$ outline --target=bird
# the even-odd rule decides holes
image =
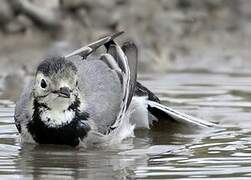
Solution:
[[[162,104],[158,97],[151,91],[137,80],[138,52],[137,46],[132,42],[126,42],[121,46],[114,40],[124,32],[117,32],[106,36],[66,55],[46,57],[37,67],[36,72],[31,81],[26,84],[16,104],[14,118],[16,126],[21,138],[21,142],[26,143],[44,144],[67,145],[75,147],[110,146],[116,144],[123,143],[123,140],[134,136],[134,130],[138,128],[142,128],[151,129],[152,125],[162,121],[175,121],[181,123],[194,125],[200,127],[213,127],[213,123],[191,116],[173,109]],[[105,47],[105,52],[99,54],[96,50],[101,47]]]

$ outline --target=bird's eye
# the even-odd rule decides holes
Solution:
[[[78,81],[76,81],[76,86],[78,86]]]
[[[43,88],[43,89],[47,87],[47,84],[45,80],[43,78],[41,81],[41,88]]]

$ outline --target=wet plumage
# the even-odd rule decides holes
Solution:
[[[133,136],[133,129],[138,127],[143,128],[149,128],[153,119],[159,119],[174,120],[180,122],[193,124],[206,127],[211,126],[213,124],[186,115],[161,105],[159,99],[149,90],[137,81],[137,47],[132,43],[126,43],[121,47],[112,40],[122,33],[118,33],[111,36],[108,36],[63,57],[50,57],[41,62],[37,69],[35,77],[24,89],[16,105],[15,116],[15,122],[23,142],[33,142],[43,144],[62,144],[75,146],[80,145],[85,146],[97,144],[102,144],[109,145],[120,142],[124,139]],[[107,52],[95,57],[89,55],[102,45],[105,45]],[[153,116],[148,116],[149,112]]]

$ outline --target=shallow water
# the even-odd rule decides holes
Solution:
[[[199,129],[195,127],[187,127],[176,124],[171,124],[158,128],[153,131],[143,130],[139,130],[135,132],[136,138],[125,141],[123,145],[110,149],[74,149],[70,147],[62,146],[44,146],[20,145],[16,129],[13,123],[14,103],[8,100],[0,100],[0,178],[5,179],[20,179],[24,178],[29,179],[76,179],[80,178],[87,179],[136,179],[134,178],[143,179],[208,179],[212,178],[217,179],[251,179],[251,123],[249,123],[251,116],[251,75],[247,74],[213,74],[206,72],[172,72],[165,75],[154,76],[150,75],[141,75],[140,78],[142,83],[157,93],[164,103],[180,111],[217,123],[222,128],[203,129]]]

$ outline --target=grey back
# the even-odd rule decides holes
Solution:
[[[90,114],[90,118],[94,121],[97,127],[99,132],[106,133],[106,131],[115,121],[117,116],[120,109],[120,105],[122,100],[122,93],[121,84],[116,72],[108,67],[104,62],[97,58],[90,57],[84,60],[79,56],[74,56],[68,59],[74,62],[78,70],[79,86],[81,93],[84,98],[85,103],[87,112]]]

